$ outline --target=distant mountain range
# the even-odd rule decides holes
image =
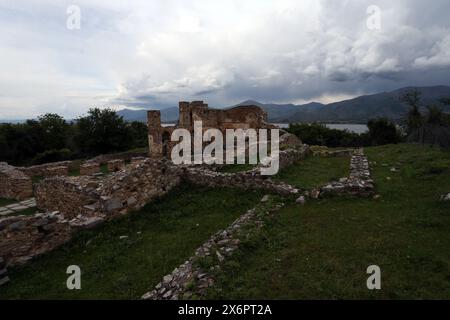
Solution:
[[[269,121],[277,123],[306,122],[347,123],[366,123],[369,119],[381,117],[386,117],[395,121],[400,120],[404,118],[409,108],[400,98],[406,92],[415,89],[420,90],[423,104],[439,104],[440,98],[450,98],[450,86],[433,86],[431,87],[407,87],[393,91],[361,96],[353,99],[327,104],[323,104],[314,102],[300,105],[288,104],[271,104],[250,100],[244,101],[232,107],[247,105],[255,105],[264,109],[268,114]],[[146,121],[146,110],[135,110],[125,109],[118,112],[118,114],[131,121]],[[162,121],[168,123],[178,121],[178,107],[172,107],[161,110],[161,115]],[[445,112],[450,112],[450,106],[441,106]]]
[[[279,104],[263,103],[251,100],[244,101],[231,107],[247,105],[254,105],[259,106],[267,112],[269,121],[274,123],[311,122],[338,123],[366,123],[370,119],[381,117],[386,117],[395,121],[404,119],[409,107],[400,100],[401,96],[406,92],[415,89],[420,90],[423,104],[427,105],[432,104],[439,104],[440,98],[450,98],[450,86],[431,86],[429,87],[408,87],[399,89],[394,91],[362,96],[344,101],[327,104],[323,104],[315,102],[300,105],[288,104]],[[117,112],[126,120],[146,122],[147,116],[147,109],[138,110],[132,109],[124,109]],[[179,116],[178,107],[172,107],[161,110],[162,123],[173,123],[177,121]],[[450,112],[450,106],[441,106],[444,112]],[[12,120],[0,120],[0,122],[13,122]],[[15,122],[21,122],[24,120],[16,120]]]

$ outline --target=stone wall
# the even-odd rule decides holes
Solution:
[[[91,175],[100,172],[100,167],[99,163],[93,162],[89,162],[82,164],[80,167],[80,175],[84,176],[85,175]]]
[[[259,228],[264,224],[263,215],[271,215],[278,211],[284,204],[276,204],[271,208],[267,208],[264,203],[267,201],[265,196],[262,200],[260,205],[248,211],[237,219],[227,228],[216,233],[200,247],[196,250],[194,255],[178,267],[174,269],[172,273],[164,276],[161,282],[156,285],[154,289],[143,295],[141,299],[150,300],[167,300],[190,299],[194,295],[198,297],[204,296],[209,288],[215,284],[214,272],[220,271],[222,265],[226,259],[232,256],[239,247],[242,237],[242,229],[254,227]],[[214,261],[209,269],[202,269],[200,265],[199,261],[208,257]]]
[[[167,161],[147,159],[138,164],[128,166],[124,169],[106,176],[57,177],[45,179],[37,186],[35,191],[37,207],[42,210],[63,212],[69,219],[79,216],[95,216],[100,215],[108,218],[120,214],[124,214],[131,210],[139,209],[153,199],[163,195],[180,183],[182,169],[171,165]]]
[[[7,271],[6,261],[0,256],[0,287],[5,284],[9,282],[9,279]]]
[[[248,190],[253,189],[260,189],[284,195],[294,194],[298,194],[299,190],[283,182],[276,182],[271,179],[270,176],[261,176],[259,167],[249,171],[238,173],[223,173],[210,170],[206,166],[194,167],[185,167],[184,178],[192,184],[201,185],[205,185],[211,187],[221,187],[226,186],[231,187],[235,187]],[[309,148],[305,145],[300,148],[298,148],[280,151],[279,157],[280,165],[280,170],[287,167],[304,158],[309,154]]]
[[[70,167],[73,165],[74,161],[60,161],[62,162],[57,162],[49,163],[38,165],[27,167],[17,167],[17,170],[19,170],[29,177],[41,177],[50,176],[49,171],[51,172],[53,168],[62,167]]]
[[[56,210],[56,212],[40,213],[30,216],[13,216],[0,219],[0,257],[3,257],[6,266],[13,266],[25,264],[35,257],[52,250],[69,241],[77,231],[94,227],[104,220],[99,217],[82,217],[69,220],[62,214]]]
[[[6,163],[0,163],[0,198],[14,199],[19,200],[23,200],[32,197],[33,191],[32,186],[32,182],[31,178],[27,176],[20,171]]]
[[[118,171],[125,167],[125,161],[120,159],[116,159],[114,160],[109,160],[107,163],[107,167],[110,172]]]
[[[342,178],[338,181],[331,182],[323,187],[319,191],[321,195],[335,194],[340,195],[350,195],[368,197],[374,194],[375,189],[374,182],[372,179],[370,174],[369,163],[362,149],[358,149],[353,152],[350,162],[350,172],[349,177]]]
[[[148,151],[140,152],[141,151],[137,151],[135,152],[126,152],[110,154],[106,154],[100,155],[88,160],[87,162],[95,162],[101,164],[105,164],[109,161],[111,160],[120,159],[125,161],[129,161],[134,157],[147,157],[148,155]]]

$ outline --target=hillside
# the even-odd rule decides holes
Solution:
[[[301,105],[289,104],[277,104],[263,103],[252,100],[247,100],[233,106],[252,105],[260,106],[268,113],[270,122],[290,123],[291,122],[314,122],[316,121],[334,123],[366,123],[369,119],[381,117],[386,117],[397,121],[403,118],[408,110],[408,106],[401,101],[400,97],[406,92],[417,88],[422,94],[422,100],[424,104],[439,104],[439,99],[445,97],[450,97],[450,86],[433,86],[431,87],[411,87],[403,88],[389,92],[385,92],[369,95],[364,95],[356,98],[324,105],[316,102]],[[146,110],[135,110],[125,109],[117,112],[127,120],[146,121]],[[178,120],[178,108],[173,107],[161,110],[162,122],[174,122]],[[450,112],[450,106],[442,106],[445,112]]]

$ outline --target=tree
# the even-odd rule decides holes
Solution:
[[[413,90],[405,93],[401,98],[401,100],[410,106],[407,116],[406,122],[408,134],[412,133],[413,131],[422,127],[423,123],[423,117],[420,111],[421,97],[421,93],[417,90]]]
[[[82,153],[89,155],[103,153],[109,153],[128,149],[132,144],[130,131],[122,117],[118,116],[116,112],[108,108],[108,109],[91,108],[88,112],[88,115],[77,120],[77,131],[75,139],[75,143]]]
[[[369,121],[367,125],[369,129],[369,138],[372,145],[378,145],[395,144],[399,142],[400,138],[399,134],[396,127],[394,123],[385,118],[380,118],[378,119],[373,119]]]
[[[426,119],[427,124],[440,126],[444,124],[444,115],[442,111],[439,107],[435,106],[428,106],[427,109],[428,109],[428,113]]]
[[[48,113],[37,118],[42,129],[43,138],[46,150],[52,149],[56,150],[65,148],[67,144],[67,137],[68,125],[62,117],[57,114]]]

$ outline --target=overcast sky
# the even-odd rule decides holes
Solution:
[[[410,85],[450,85],[450,0],[419,1],[411,0],[380,1],[348,0],[258,0],[152,1],[0,0],[0,119],[15,119],[33,117],[48,112],[54,112],[70,118],[84,114],[90,106],[100,106],[159,108],[177,105],[179,100],[206,100],[211,106],[223,107],[249,99],[276,103],[331,102],[369,93],[391,90]],[[76,28],[76,14],[67,8],[74,4],[80,8],[80,29]]]

